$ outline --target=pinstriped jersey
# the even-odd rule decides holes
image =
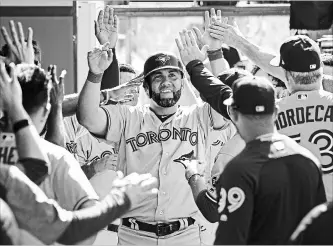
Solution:
[[[149,105],[130,107],[118,105],[110,105],[103,107],[107,115],[108,123],[107,133],[105,139],[114,145],[119,152],[117,169],[121,170],[126,175],[135,172],[140,174],[145,173],[151,173],[154,177],[158,178],[159,192],[158,196],[149,200],[145,200],[134,209],[128,213],[123,217],[133,217],[139,220],[149,222],[164,222],[171,221],[186,217],[195,217],[198,213],[198,209],[196,205],[189,185],[184,177],[185,173],[184,167],[172,161],[194,150],[194,155],[199,159],[205,160],[216,133],[213,128],[213,124],[211,112],[211,108],[207,103],[188,107],[179,106],[175,114],[162,123],[152,110],[150,110]]]
[[[308,148],[320,161],[322,165],[323,177],[327,197],[329,201],[333,201],[333,116],[333,94],[323,90],[316,90],[314,91],[300,91],[295,93],[288,97],[281,99],[278,103],[280,110],[275,124],[279,132],[292,138],[304,147]]]

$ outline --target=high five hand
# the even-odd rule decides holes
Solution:
[[[114,10],[110,6],[106,6],[105,9],[100,11],[98,16],[98,20],[96,21],[95,22],[95,35],[101,45],[104,45],[107,41],[108,43],[109,41],[111,49],[115,47],[118,39],[118,30],[119,22],[118,17],[114,14]]]
[[[109,67],[113,60],[113,53],[109,43],[107,42],[101,47],[97,47],[92,51],[88,52],[88,65],[91,72],[95,74],[99,74],[104,73],[105,70]]]
[[[195,39],[193,32],[188,30],[182,30],[184,31],[179,33],[180,37],[180,41],[177,37],[176,39],[176,43],[182,60],[185,66],[190,62],[194,60],[199,60],[204,61],[206,56],[206,52],[208,48],[207,44],[200,50]]]

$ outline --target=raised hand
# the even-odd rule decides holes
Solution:
[[[107,41],[108,43],[109,41],[111,49],[115,47],[118,39],[118,30],[119,22],[118,18],[114,13],[114,9],[109,6],[106,6],[105,9],[100,11],[98,16],[98,20],[96,21],[95,22],[95,35],[101,45],[104,45]]]
[[[193,29],[197,39],[198,44],[200,48],[204,46],[204,45],[208,45],[209,46],[208,50],[216,50],[221,48],[223,43],[222,41],[215,38],[211,36],[208,30],[211,25],[215,23],[225,23],[227,22],[227,18],[222,18],[221,14],[221,10],[217,10],[216,12],[214,8],[212,8],[209,15],[209,11],[205,11],[204,30],[205,28],[203,35],[201,32],[197,27],[194,27]]]
[[[32,43],[33,37],[33,32],[32,28],[28,27],[28,38],[26,43],[23,29],[22,25],[19,21],[17,25],[18,26],[19,34],[17,34],[17,32],[14,21],[10,21],[10,26],[11,35],[12,37],[10,38],[5,27],[1,27],[1,32],[4,38],[4,39],[8,45],[10,50],[9,53],[11,54],[6,58],[10,59],[10,62],[14,62],[16,64],[23,63],[34,64],[34,57],[35,59],[34,51]]]
[[[118,177],[113,183],[113,189],[118,189],[126,194],[131,202],[131,208],[138,206],[141,202],[147,199],[151,199],[157,196],[158,190],[157,188],[158,184],[157,179],[150,174],[141,174],[133,173],[125,177],[124,178],[122,172],[118,172]]]
[[[237,44],[239,39],[244,37],[235,21],[236,20],[233,17],[229,18],[228,23],[213,23],[208,29],[208,31],[211,37],[218,39],[230,46],[233,47]]]
[[[0,62],[0,107],[3,111],[10,112],[12,108],[16,107],[17,106],[22,106],[22,90],[17,78],[16,69],[15,65],[12,63],[8,66],[10,66],[10,73],[8,74],[6,70],[5,63],[1,61]]]
[[[101,47],[97,47],[92,51],[88,52],[88,65],[91,72],[95,74],[99,74],[104,73],[105,70],[109,67],[113,60],[113,53],[108,42]]]
[[[184,31],[179,33],[180,37],[180,41],[177,37],[176,39],[176,43],[182,60],[185,66],[190,62],[194,60],[199,60],[204,61],[206,58],[206,52],[208,48],[207,44],[200,50],[196,42],[193,32],[188,30],[182,30]]]
[[[50,65],[48,69],[49,75],[51,76],[51,80],[53,85],[52,89],[50,93],[50,97],[51,105],[53,106],[58,105],[56,106],[61,106],[64,98],[64,78],[67,72],[65,71],[67,70],[63,70],[60,76],[58,81],[57,74],[57,66],[55,65]]]
[[[102,92],[106,93],[106,97],[107,101],[110,100],[124,104],[134,99],[135,95],[139,93],[139,86],[142,84],[143,80],[143,75],[140,75],[135,78],[125,83],[111,89],[103,90]]]

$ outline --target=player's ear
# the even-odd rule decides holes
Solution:
[[[277,105],[275,105],[275,107],[273,115],[273,119],[276,120],[279,112],[280,110],[279,106]]]
[[[236,110],[230,106],[228,106],[228,110],[229,114],[230,117],[233,122],[237,122],[238,118],[238,114],[237,110]]]

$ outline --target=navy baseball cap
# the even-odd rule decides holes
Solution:
[[[170,68],[175,69],[181,72],[182,76],[184,75],[184,72],[182,64],[180,60],[175,56],[170,54],[164,53],[158,53],[149,57],[146,61],[144,65],[144,71],[143,73],[145,78],[154,72],[155,72],[162,69]]]
[[[250,115],[262,115],[273,114],[275,109],[275,91],[273,85],[266,79],[262,77],[252,76],[248,76],[240,79],[235,82],[232,87],[233,92],[233,96],[222,103],[230,106],[243,114]]]
[[[307,36],[303,35],[296,35],[289,38],[281,45],[280,50],[280,56],[275,57],[270,63],[273,66],[278,66],[282,67],[288,71],[301,72],[310,72],[319,69],[321,66],[320,49],[317,43],[313,40]]]

